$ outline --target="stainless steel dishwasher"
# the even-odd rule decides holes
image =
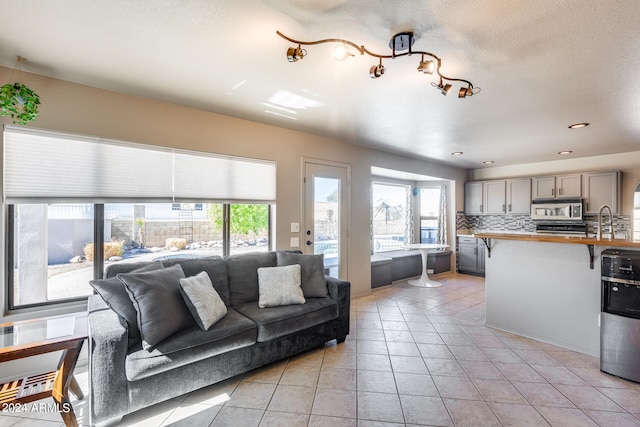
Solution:
[[[601,332],[600,355],[600,369],[604,372],[640,383],[640,251],[608,249],[602,252],[601,259],[601,285],[602,289],[601,302]]]

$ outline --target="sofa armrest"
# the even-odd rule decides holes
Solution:
[[[88,300],[89,365],[90,399],[90,424],[94,425],[122,415],[127,413],[128,407],[128,388],[125,371],[125,360],[128,348],[128,333],[115,312],[109,308],[99,295],[91,295]]]
[[[349,333],[350,315],[350,282],[327,276],[325,276],[330,298],[337,301],[339,306],[339,313],[337,329],[337,337],[338,342],[343,342]]]

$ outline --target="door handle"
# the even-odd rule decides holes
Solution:
[[[309,240],[306,241],[307,246],[309,246],[313,244],[313,242]]]

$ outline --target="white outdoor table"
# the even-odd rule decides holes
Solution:
[[[445,249],[449,247],[449,245],[443,244],[426,244],[418,243],[416,244],[409,244],[404,246],[405,249],[416,249],[421,252],[422,262],[422,273],[420,277],[421,278],[408,280],[407,282],[411,285],[422,287],[438,287],[442,286],[442,282],[435,281],[430,279],[427,274],[427,261],[429,252],[433,250],[441,249]]]

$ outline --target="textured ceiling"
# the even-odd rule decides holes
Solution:
[[[484,160],[494,160],[494,166],[556,160],[560,150],[572,150],[571,158],[640,150],[640,24],[640,0],[553,0],[435,1],[327,0],[296,1],[212,0],[2,0],[0,19],[0,65],[13,68],[17,54],[29,59],[22,70],[115,91],[142,96],[327,136],[388,151],[440,161],[466,168],[480,168]],[[427,50],[441,57],[443,74],[468,79],[483,91],[468,99],[457,99],[458,84],[446,98],[430,85],[437,79],[417,72],[418,55],[383,61],[387,71],[381,79],[369,79],[368,71],[378,60],[358,55],[339,62],[331,59],[333,45],[306,46],[308,56],[296,63],[288,63],[285,50],[293,45],[276,35],[276,29],[295,39],[346,38],[376,53],[390,54],[389,40],[395,32],[414,31],[416,39],[414,50]],[[568,130],[569,123],[588,121],[592,126],[578,130]],[[460,156],[450,156],[455,150],[465,152]]]

